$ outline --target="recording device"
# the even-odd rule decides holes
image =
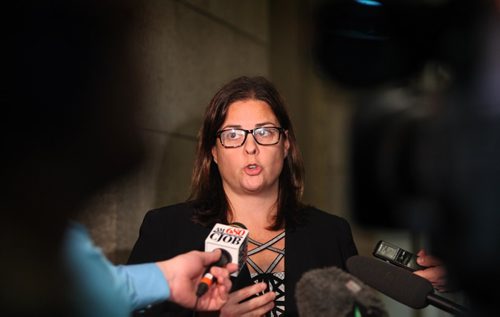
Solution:
[[[425,269],[425,267],[421,266],[416,262],[417,256],[412,253],[386,241],[380,240],[376,245],[373,252],[373,255],[378,258],[393,264],[409,270],[413,272],[417,270]]]
[[[230,275],[237,277],[246,262],[247,256],[247,247],[249,231],[242,224],[238,223],[227,225],[217,223],[211,231],[205,241],[205,251],[209,252],[217,248],[222,249],[228,252],[231,258],[230,262],[238,265],[238,270]]]
[[[300,316],[323,316],[333,317],[362,316],[383,317],[388,316],[383,304],[373,289],[366,285],[357,278],[342,270],[336,267],[330,267],[328,268],[317,269],[306,272],[299,280],[296,287],[296,295],[298,311]]]
[[[435,294],[432,285],[429,281],[402,268],[372,258],[360,256],[352,256],[347,261],[347,267],[349,272],[368,285],[399,302],[416,309],[424,308],[430,304],[449,313],[456,315],[466,315],[467,308]]]

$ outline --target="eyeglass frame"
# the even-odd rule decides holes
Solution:
[[[216,133],[216,138],[218,138],[221,144],[224,148],[238,148],[244,145],[246,141],[248,134],[252,135],[256,143],[260,145],[265,146],[275,145],[279,143],[281,139],[281,134],[283,134],[287,131],[285,129],[281,127],[271,126],[265,126],[261,127],[258,127],[250,130],[239,128],[228,128],[221,130]],[[270,128],[277,129],[279,133],[278,135],[278,139],[275,143],[267,144],[263,144],[259,142],[256,138],[254,134],[255,130],[261,129],[265,129],[266,128]],[[241,144],[237,146],[228,146],[224,145],[223,140],[222,142],[221,134],[226,131],[230,131],[231,130],[237,130],[245,132],[245,135],[243,140]]]

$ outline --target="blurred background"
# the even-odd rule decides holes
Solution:
[[[378,25],[376,21],[378,1],[349,1],[364,10],[351,16],[351,7],[331,7],[348,1],[286,0],[149,0],[134,4],[135,27],[130,40],[133,57],[138,66],[137,79],[143,88],[136,126],[129,126],[140,133],[146,146],[146,160],[140,167],[95,195],[85,207],[80,220],[88,226],[96,243],[114,263],[125,263],[137,236],[144,214],[150,209],[182,201],[188,197],[197,134],[203,112],[213,94],[226,82],[240,75],[262,75],[274,82],[286,100],[305,162],[306,178],[304,201],[326,211],[347,218],[351,224],[360,255],[370,256],[376,242],[383,239],[415,252],[429,244],[428,225],[436,209],[435,201],[421,198],[421,191],[434,190],[436,182],[414,177],[424,167],[413,164],[422,149],[413,145],[426,135],[420,133],[421,119],[440,111],[448,101],[443,101],[442,91],[454,83],[453,78],[466,77],[467,67],[458,68],[464,72],[453,72],[455,68],[427,61],[429,47],[436,47],[435,37],[450,30],[450,44],[438,52],[446,59],[451,48],[457,49],[475,35],[466,20],[462,20],[465,29],[454,30],[455,24],[444,15],[434,14],[446,1],[425,1],[425,10],[411,12],[407,9],[422,9],[412,1],[401,1],[415,6],[394,8],[401,17],[392,25]],[[418,311],[405,307],[382,295],[391,316],[450,316],[431,307]],[[419,219],[414,227],[393,217],[403,208],[410,211],[410,219]],[[388,118],[397,118],[388,130],[377,125]],[[405,20],[409,22],[392,34],[392,27]],[[387,151],[378,151],[383,145],[369,140],[383,140]],[[463,51],[463,58],[469,60],[474,52]],[[461,301],[461,294],[447,294],[454,300]],[[447,30],[432,29],[437,25],[452,26]],[[359,174],[360,166],[375,172]],[[428,177],[435,175],[426,168],[421,175]],[[431,152],[441,158],[446,159],[448,153]],[[418,188],[415,184],[428,181],[431,185]],[[435,168],[446,166],[446,162],[438,161]],[[433,144],[435,150],[448,142]],[[363,54],[356,55],[354,48],[361,48]],[[452,60],[452,67],[463,62]],[[406,32],[403,42],[399,32]],[[398,204],[384,205],[387,200]],[[459,41],[452,36],[461,33]],[[387,44],[387,38],[397,39]],[[411,198],[400,202],[402,196]],[[434,161],[432,156],[423,162]]]

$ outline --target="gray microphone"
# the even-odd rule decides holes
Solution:
[[[363,283],[355,277],[337,267],[327,267],[329,268],[315,269],[304,273],[298,282],[296,288],[296,298],[299,315],[303,317],[315,316],[316,317],[337,317],[360,316],[387,317],[387,313],[382,302],[377,295],[375,291]]]
[[[377,259],[361,256],[353,256],[348,259],[346,264],[349,272],[370,286],[399,302],[416,309],[424,308],[430,304],[449,313],[456,315],[465,315],[467,311],[466,308],[434,293],[434,289],[429,281],[407,270]]]

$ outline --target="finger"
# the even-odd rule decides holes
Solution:
[[[420,276],[428,280],[432,283],[434,284],[438,283],[442,283],[444,280],[445,282],[446,272],[442,267],[438,266],[439,267],[432,267],[427,269],[416,271],[413,273]]]
[[[442,261],[438,258],[430,255],[423,255],[425,256],[421,256],[417,257],[417,263],[422,266],[429,267],[437,266],[442,265]]]
[[[218,261],[220,258],[222,254],[220,249],[216,249],[210,252],[201,252],[202,254],[203,265],[206,266],[208,266],[213,263]]]
[[[223,285],[227,287],[227,290],[231,288],[232,283],[229,277],[229,273],[227,269],[218,267],[213,267],[211,270],[212,275],[217,279],[217,284],[219,285]]]
[[[230,272],[228,273],[232,273],[237,271],[238,269],[238,265],[235,263],[228,263],[225,268]]]
[[[232,293],[231,292],[231,296],[230,301],[238,303],[245,299],[246,299],[251,296],[259,293],[263,291],[268,287],[265,283],[257,283],[257,284],[246,287]]]
[[[266,313],[274,307],[274,300],[277,295],[273,292],[269,292],[267,293],[240,304],[240,310],[244,312],[250,313],[254,316],[260,316]]]
[[[226,268],[218,267],[215,266],[210,268],[210,273],[219,280],[219,277],[221,281],[229,277],[229,272]]]
[[[251,312],[251,316],[264,316],[265,314],[273,309],[275,305],[273,301],[272,301],[268,303],[267,304],[256,309]]]

